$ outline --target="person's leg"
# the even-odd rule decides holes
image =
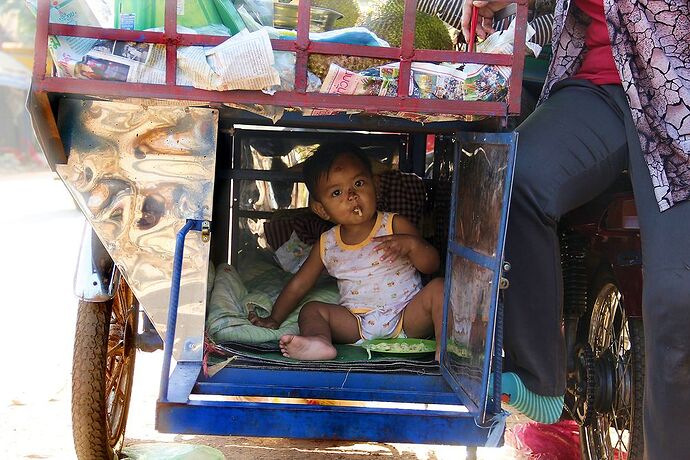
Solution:
[[[639,218],[642,247],[643,275],[643,323],[645,335],[645,381],[644,406],[645,459],[649,460],[689,458],[690,453],[690,394],[688,390],[690,380],[690,202],[681,202],[663,212],[659,211],[649,173],[638,143],[630,142],[630,168],[634,194]],[[630,138],[635,138],[637,132],[629,116],[627,122]],[[626,103],[621,90],[619,95],[622,105]]]
[[[358,322],[355,316],[346,308],[341,306],[319,302],[309,302],[302,307],[299,316],[300,335],[285,335],[281,337],[279,342],[281,350],[284,356],[296,359],[311,360],[322,360],[335,358],[337,352],[332,343],[353,343],[360,339]]]
[[[565,213],[589,201],[601,193],[619,176],[626,166],[627,146],[622,115],[604,91],[589,83],[571,81],[556,92],[520,126],[512,197],[505,248],[505,259],[513,266],[507,274],[511,286],[505,291],[504,337],[505,371],[515,373],[530,391],[539,395],[562,397],[565,390],[565,349],[562,331],[562,280],[558,237],[556,227],[558,219]]]
[[[444,287],[442,278],[435,278],[428,283],[410,302],[406,307],[403,314],[403,329],[406,335],[411,338],[425,338],[434,334],[436,341],[436,360],[439,359],[440,348],[439,343],[443,318],[443,305]]]

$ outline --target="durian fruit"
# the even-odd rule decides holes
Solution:
[[[357,23],[360,15],[360,9],[357,0],[312,0],[311,5],[317,7],[325,8],[337,11],[344,16],[335,22],[335,27],[339,29],[343,28],[352,27]]]
[[[360,16],[359,20],[356,25],[366,27],[391,45],[396,47],[400,46],[401,41],[404,6],[404,0],[377,0],[371,4],[367,14]],[[453,49],[453,44],[446,24],[436,16],[432,16],[421,12],[417,12],[416,21],[415,47],[421,49]],[[357,72],[371,67],[385,65],[391,61],[381,59],[345,56],[310,55],[308,63],[309,70],[323,80],[332,62],[349,70]],[[332,2],[334,10],[344,13],[338,5],[348,3],[342,0],[313,0],[313,4],[322,6],[321,2]],[[343,27],[340,23],[342,19],[337,23],[339,27]]]
[[[324,79],[328,72],[331,63],[335,63],[339,66],[354,72],[356,72],[376,66],[381,66],[393,61],[382,59],[351,56],[337,55],[324,55],[317,54],[309,56],[308,63],[308,69],[322,80]]]
[[[404,7],[404,0],[378,0],[371,3],[367,13],[361,17],[359,25],[367,28],[388,42],[392,46],[399,47],[401,42]],[[454,48],[447,26],[440,18],[417,11],[416,20],[415,48],[422,49],[431,49],[446,50]]]
[[[363,70],[370,67],[383,64],[387,62],[382,60],[347,56],[310,55],[308,65],[309,70],[323,80],[327,73],[331,63],[335,63],[343,67],[353,71]],[[344,16],[336,21],[335,26],[338,29],[350,27],[354,27],[359,21],[361,12],[357,0],[312,0],[312,6],[332,9],[342,14]]]

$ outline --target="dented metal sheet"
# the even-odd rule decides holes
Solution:
[[[61,135],[68,151],[68,164],[57,166],[57,171],[113,259],[120,269],[160,334],[165,335],[176,235],[188,219],[211,220],[218,119],[217,110],[180,107],[150,107],[115,102],[66,100],[61,103],[60,111],[69,114],[60,118],[68,121],[60,124]],[[173,356],[178,360],[200,360],[202,355],[210,243],[202,242],[200,233],[192,232],[186,238],[181,284],[180,301]]]

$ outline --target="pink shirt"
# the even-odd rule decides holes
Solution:
[[[585,42],[587,51],[579,71],[575,74],[574,78],[586,79],[597,85],[614,84],[621,84],[619,74],[614,62],[611,44],[605,19],[603,0],[574,0],[578,8],[591,18],[591,22],[586,30]]]

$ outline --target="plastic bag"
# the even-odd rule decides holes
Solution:
[[[225,460],[226,456],[218,450],[209,446],[173,443],[149,443],[136,445],[125,447],[122,452],[128,459],[135,460],[158,460],[162,459],[171,460]]]
[[[50,8],[50,22],[53,23],[84,26],[101,27],[105,25],[100,23],[96,15],[89,4],[88,0],[52,0]],[[38,0],[26,0],[26,5],[35,16],[37,12],[37,4]]]
[[[295,82],[295,69],[296,57],[295,53],[287,51],[274,51],[274,62],[273,67],[277,70],[280,77],[280,84],[263,90],[266,94],[273,94],[277,91],[293,91]],[[306,92],[314,92],[318,91],[322,83],[320,79],[312,73],[308,71],[307,87]]]
[[[580,449],[579,428],[576,422],[568,419],[554,424],[541,424],[533,422],[516,425],[505,432],[505,443],[518,451],[520,459],[539,460],[580,460],[581,456]]]
[[[237,0],[234,4],[238,10],[243,7],[246,12],[259,24],[265,26],[273,26],[274,8],[272,0]],[[246,25],[249,26],[246,19],[243,17]]]

